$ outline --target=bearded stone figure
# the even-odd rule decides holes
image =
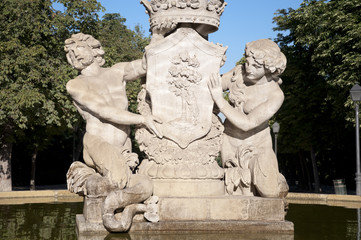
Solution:
[[[83,139],[83,157],[85,164],[78,162],[74,162],[69,169],[67,176],[69,191],[84,194],[86,198],[85,206],[90,209],[85,215],[88,221],[103,221],[106,228],[110,231],[125,231],[129,229],[133,216],[139,212],[147,212],[145,204],[134,204],[143,202],[151,197],[153,189],[151,180],[147,176],[131,173],[139,163],[136,154],[131,152],[131,143],[129,138],[130,124],[137,124],[146,126],[149,130],[162,137],[153,123],[157,120],[151,115],[144,116],[127,111],[128,105],[125,89],[126,81],[134,80],[144,75],[145,71],[141,59],[131,62],[120,63],[108,68],[101,67],[105,62],[103,58],[104,52],[99,41],[88,35],[79,32],[65,41],[65,49],[69,63],[81,73],[78,77],[68,82],[66,88],[73,100],[74,104],[86,122],[86,132]],[[124,209],[122,217],[119,221],[114,218],[116,209]],[[93,212],[95,202],[102,207]]]

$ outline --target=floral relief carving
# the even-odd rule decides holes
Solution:
[[[169,1],[167,0],[151,0],[150,3],[154,12],[155,12],[161,9],[162,10],[167,10],[169,7]]]
[[[220,14],[219,15],[223,13],[224,11],[224,9],[227,4],[226,2],[219,0],[209,0],[207,8],[210,11],[214,11],[218,13],[216,14]]]
[[[180,8],[183,8],[190,7],[194,9],[195,9],[199,8],[200,4],[200,1],[198,0],[179,0],[178,3]]]
[[[171,141],[165,138],[161,139],[152,134],[144,128],[138,129],[136,133],[135,137],[139,145],[140,150],[145,152],[148,159],[162,165],[165,164],[177,165],[183,163],[198,164],[205,165],[214,163],[220,149],[221,137],[224,128],[221,122],[217,116],[213,114],[212,121],[212,126],[210,132],[203,138],[189,145],[186,149],[182,149]]]
[[[182,101],[182,113],[181,118],[176,120],[178,122],[189,122],[193,124],[197,124],[197,117],[199,114],[199,110],[197,106],[197,101],[195,97],[194,86],[200,83],[202,79],[202,75],[198,71],[200,64],[196,56],[191,57],[188,52],[184,51],[171,59],[172,65],[168,70],[172,78],[168,82],[170,86],[169,89],[172,92],[178,97],[180,97]]]
[[[188,7],[195,9],[199,8],[200,6],[200,0],[151,0],[150,3],[153,11],[156,12],[160,10],[166,10],[172,7],[177,7],[183,9],[187,8]]]

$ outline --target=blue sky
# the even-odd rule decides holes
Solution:
[[[276,15],[273,14],[279,9],[298,8],[303,0],[225,0],[228,4],[221,18],[221,24],[218,31],[209,35],[209,41],[216,43],[220,43],[228,47],[226,64],[221,69],[222,74],[232,69],[235,64],[243,55],[245,44],[251,41],[263,38],[269,38],[274,39],[278,34],[271,29],[275,26],[272,22],[272,18]],[[145,12],[145,8],[140,4],[140,0],[98,0],[106,9],[106,13],[118,13],[127,19],[126,25],[132,29],[138,24],[142,27],[146,35],[149,35],[149,27],[148,16]],[[101,16],[105,13],[100,13]]]

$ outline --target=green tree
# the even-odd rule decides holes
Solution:
[[[350,146],[354,146],[352,139],[354,115],[353,104],[349,97],[349,91],[356,81],[360,81],[361,67],[361,2],[357,0],[332,0],[328,1],[320,0],[308,0],[303,2],[299,9],[283,9],[278,11],[274,21],[277,25],[275,31],[282,31],[276,39],[288,60],[288,66],[282,77],[283,81],[282,89],[285,93],[285,101],[277,117],[277,121],[281,123],[280,142],[280,148],[286,154],[292,154],[303,161],[309,160],[312,164],[315,184],[317,185],[318,167],[322,170],[322,179],[327,180],[338,176],[345,177],[347,173],[338,173],[337,167],[344,169],[344,165],[353,165],[353,155],[348,154]]]
[[[15,140],[26,139],[32,152],[32,158],[34,162],[38,151],[44,149],[55,134],[62,134],[72,128],[78,117],[70,99],[67,94],[65,88],[66,81],[74,77],[76,73],[66,62],[63,50],[63,41],[73,32],[90,29],[97,24],[98,16],[95,12],[101,10],[101,5],[94,0],[77,1],[73,0],[58,0],[67,8],[64,13],[52,9],[52,0],[2,0],[0,4],[0,62],[1,66],[0,73],[0,191],[11,191],[11,154],[12,144]],[[31,169],[35,174],[35,162]]]

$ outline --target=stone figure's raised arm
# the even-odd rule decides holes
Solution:
[[[79,107],[85,111],[89,112],[93,115],[101,119],[117,124],[123,124],[127,125],[134,124],[141,124],[145,122],[144,118],[143,116],[131,113],[125,110],[119,109],[107,104],[103,96],[92,90],[87,86],[86,82],[77,80],[72,80],[67,83],[66,88],[68,92]]]
[[[283,93],[276,82],[272,82],[270,87],[273,89],[268,89],[266,99],[262,104],[260,104],[247,114],[232,107],[223,97],[221,82],[220,78],[217,74],[213,74],[208,84],[212,96],[215,102],[220,110],[233,125],[240,129],[244,131],[248,131],[262,125],[263,123],[267,121],[276,113],[283,103],[284,97]]]
[[[231,83],[231,82],[235,81],[237,77],[242,77],[243,66],[242,65],[238,65],[232,69],[228,72],[222,75],[222,90],[224,91],[229,90]]]
[[[145,58],[141,59],[140,59],[129,62],[125,67],[124,72],[124,78],[122,78],[126,81],[132,81],[137,79],[146,75],[146,67]]]
[[[120,109],[107,104],[103,96],[92,90],[87,86],[86,82],[76,79],[78,80],[72,80],[67,83],[66,88],[68,92],[80,108],[85,111],[89,112],[93,115],[100,119],[108,121],[117,124],[127,125],[140,124],[145,125],[148,129],[161,138],[162,138],[162,134],[155,126],[154,122],[158,122],[160,123],[162,122],[151,115],[145,116],[137,114],[132,113],[126,110]]]

